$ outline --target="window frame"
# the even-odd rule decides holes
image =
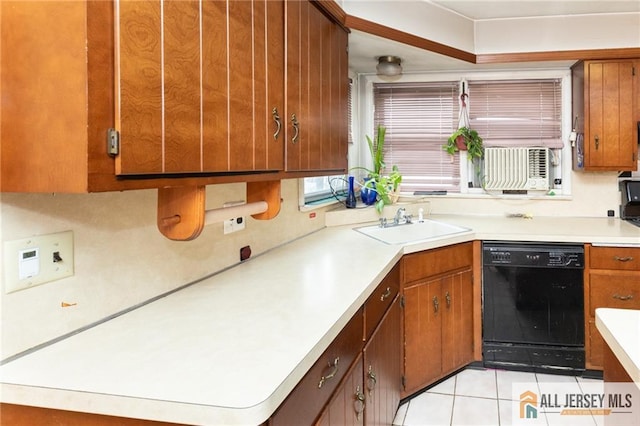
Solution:
[[[560,79],[562,100],[561,109],[561,137],[564,144],[563,148],[559,150],[560,156],[560,167],[552,167],[552,179],[561,179],[561,184],[553,189],[554,199],[565,199],[571,195],[572,151],[569,139],[572,121],[571,70],[567,68],[546,68],[542,69],[500,70],[444,72],[405,74],[397,82],[432,82],[458,80],[463,81],[481,80],[485,81],[494,80]],[[374,124],[374,116],[373,83],[379,82],[384,83],[388,82],[375,75],[365,74],[359,76],[359,84],[360,92],[358,96],[362,105],[360,112],[357,142],[359,155],[355,164],[369,165],[367,156],[362,153],[366,148],[364,134],[371,134]],[[517,198],[532,199],[536,198],[553,199],[546,194],[534,193],[517,195],[489,193],[480,188],[470,188],[464,184],[473,176],[473,167],[464,155],[457,155],[460,166],[460,192],[448,193],[446,197]],[[402,194],[407,197],[413,194]],[[473,95],[469,93],[471,100]]]

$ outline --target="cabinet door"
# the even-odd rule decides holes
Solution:
[[[585,128],[584,153],[585,169],[600,170],[635,170],[637,156],[636,123],[638,119],[635,115],[634,108],[634,79],[633,60],[620,60],[618,61],[594,61],[585,63]]]
[[[587,367],[591,369],[601,369],[603,365],[603,350],[605,343],[595,325],[595,310],[602,307],[624,309],[640,309],[640,271],[614,270],[602,270],[592,269],[589,274],[588,299],[588,311],[586,312],[587,338],[586,352],[587,358]],[[604,262],[607,259],[600,259]]]
[[[408,395],[426,386],[439,377],[441,373],[442,360],[441,355],[443,301],[441,300],[442,280],[438,279],[422,281],[404,289],[405,306],[404,311],[404,363],[405,395]]]
[[[286,23],[287,33],[286,48],[287,56],[286,79],[287,88],[286,111],[287,129],[286,154],[286,171],[318,171],[323,170],[339,172],[346,170],[347,159],[348,54],[347,50],[348,40],[347,33],[326,16],[315,5],[308,1],[286,2]]]
[[[143,175],[278,170],[283,166],[283,140],[273,139],[276,127],[273,117],[274,108],[282,109],[284,84],[283,66],[284,56],[284,2],[279,0],[215,2],[181,1],[169,2],[120,0],[117,4],[116,55],[118,73],[116,77],[116,127],[120,132],[120,152],[116,160],[116,173],[123,175]]]
[[[337,390],[329,403],[325,408],[315,424],[318,426],[329,426],[362,425],[364,421],[364,409],[366,402],[366,398],[363,389],[363,382],[362,375],[363,361],[361,353]]]
[[[365,425],[391,425],[395,416],[396,411],[399,405],[401,388],[401,312],[398,298],[396,298],[364,349],[364,380],[365,386],[364,391],[366,400],[365,411]]]
[[[467,270],[443,278],[442,350],[442,373],[447,374],[467,364],[473,360],[473,291],[471,270]]]

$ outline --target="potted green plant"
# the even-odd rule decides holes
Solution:
[[[356,167],[352,170],[363,170],[368,174],[361,185],[362,191],[371,190],[375,191],[376,195],[374,204],[377,212],[381,213],[383,209],[384,205],[390,205],[397,201],[399,194],[398,190],[399,186],[402,181],[402,177],[396,165],[393,166],[390,173],[385,174],[386,169],[386,165],[384,161],[384,145],[385,141],[386,127],[382,126],[377,126],[375,140],[373,140],[367,135],[366,137],[372,161],[372,169],[364,167]]]
[[[461,127],[451,134],[443,148],[448,154],[453,155],[457,152],[462,150],[466,150],[468,159],[472,160],[483,157],[483,140],[475,129],[474,130],[469,127]]]

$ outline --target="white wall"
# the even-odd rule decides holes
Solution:
[[[607,217],[607,210],[614,210],[615,216],[619,218],[619,209],[621,197],[618,187],[617,172],[586,173],[578,172],[572,172],[572,197],[548,197],[544,199],[531,199],[512,197],[476,197],[472,196],[460,197],[451,196],[443,197],[430,197],[431,214],[449,214],[502,215],[516,213],[531,214],[535,216],[570,217]]]
[[[469,52],[474,52],[474,26],[473,21],[424,1],[372,0],[343,0],[341,5],[347,14],[371,21],[434,41]]]
[[[199,238],[189,242],[177,242],[166,239],[156,228],[156,190],[147,190],[88,194],[0,194],[0,240],[4,242],[38,235],[70,230],[74,232],[75,258],[75,276],[10,294],[4,294],[4,273],[1,297],[1,359],[99,320],[156,296],[228,267],[239,262],[239,251],[242,246],[250,245],[254,256],[281,244],[324,227],[324,211],[317,211],[315,219],[298,211],[298,180],[282,180],[282,195],[284,200],[280,214],[274,220],[262,221],[247,218],[246,230],[223,236],[222,223],[206,226]],[[207,209],[220,208],[224,202],[244,199],[246,185],[242,184],[213,185],[207,186]],[[63,308],[61,302],[77,304]]]
[[[342,0],[341,5],[348,14],[387,26],[472,53],[503,53],[640,47],[640,13],[621,13],[601,15],[575,15],[571,16],[481,20],[475,21],[471,20],[427,2],[414,0]]]
[[[491,20],[492,21],[477,21],[475,32],[475,54],[553,51],[590,49],[625,48],[640,47],[640,13],[628,13],[626,14],[589,15]]]

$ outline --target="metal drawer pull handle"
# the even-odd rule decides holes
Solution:
[[[365,408],[365,397],[364,393],[361,392],[360,387],[361,386],[357,386],[356,388],[354,404],[354,409],[356,413],[356,417],[358,422],[360,422],[362,413],[364,412]]]
[[[327,375],[326,376],[322,376],[319,382],[318,387],[319,388],[321,388],[327,380],[334,378],[338,371],[339,356],[333,361],[333,364],[329,362],[329,366],[332,367],[332,371]]]
[[[451,297],[449,292],[447,290],[445,297],[447,305],[448,310],[449,309],[451,305]]]
[[[631,294],[626,296],[622,296],[614,293],[613,298],[623,301],[626,301],[631,300],[635,297]]]
[[[434,296],[432,300],[433,300],[434,310],[435,314],[436,313],[438,312],[439,304],[437,296]]]
[[[616,261],[625,262],[633,261],[634,258],[630,256],[626,257],[613,256]]]
[[[293,144],[297,143],[297,141],[299,134],[299,123],[295,114],[292,114],[291,118],[291,122],[295,132],[292,138],[292,142]]]
[[[282,123],[281,125],[280,117],[279,115],[276,107],[274,107],[272,113],[273,118],[276,124],[276,130],[273,136],[275,141],[278,137],[281,131]]]
[[[380,300],[383,301],[388,298],[391,294],[391,290],[390,287],[387,287],[385,291],[381,296]]]
[[[376,374],[372,371],[372,367],[370,364],[367,375],[368,380],[367,381],[367,387],[370,392],[370,396],[371,395],[377,383],[377,379]]]

